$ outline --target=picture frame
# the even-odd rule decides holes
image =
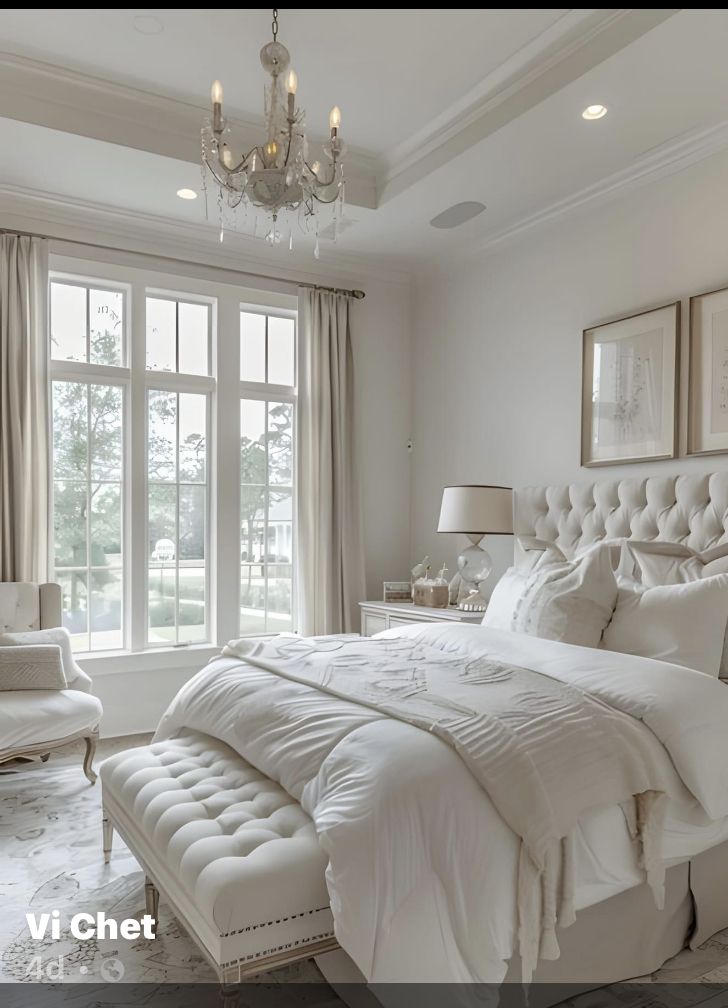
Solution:
[[[687,455],[710,455],[728,452],[728,287],[692,296],[689,303],[688,400]]]
[[[383,602],[412,602],[412,584],[408,581],[404,582],[395,582],[385,581],[383,584]]]
[[[581,466],[591,467],[676,458],[677,453],[681,308],[679,300],[662,306],[589,327],[582,334],[582,405]]]

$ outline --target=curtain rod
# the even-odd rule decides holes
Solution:
[[[96,243],[65,238],[51,235],[20,231],[12,229],[0,228],[0,234],[8,234],[62,241],[81,246],[103,250],[166,260],[170,262],[200,266],[207,268],[215,268],[213,264],[193,261],[165,255],[157,255],[153,253],[136,251],[125,248],[103,245]],[[348,289],[332,287],[288,279],[271,275],[255,273],[230,267],[222,267],[228,271],[251,278],[289,284],[301,287],[345,295],[357,299],[362,299],[366,296],[364,291],[357,289]]]

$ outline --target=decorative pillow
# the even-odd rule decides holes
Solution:
[[[686,583],[648,588],[636,582],[620,579],[617,605],[611,621],[604,634],[602,646],[609,650],[657,659],[698,670],[717,677],[720,671],[728,618],[728,573]]]
[[[703,552],[699,553],[682,544],[655,540],[648,542],[626,541],[624,548],[626,555],[622,569],[625,574],[633,577],[647,587],[672,585],[690,582],[728,572],[728,543],[724,543]]]
[[[597,647],[612,614],[617,596],[617,584],[612,569],[609,549],[597,545],[576,560],[549,561],[547,553],[528,574],[511,567],[494,588],[482,625],[497,629],[504,629],[583,646]]]
[[[68,687],[63,667],[61,648],[57,645],[45,644],[23,646],[19,645],[0,647],[0,691],[31,690],[60,690]]]
[[[72,683],[77,677],[80,671],[73,656],[70,635],[65,626],[47,629],[4,633],[0,634],[0,647],[24,646],[29,645],[53,645],[60,648],[64,676],[67,684]]]

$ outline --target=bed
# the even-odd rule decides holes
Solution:
[[[184,686],[161,721],[156,738],[161,741],[191,730],[217,737],[290,794],[312,818],[328,863],[326,874],[337,939],[359,974],[371,983],[544,981],[591,987],[651,972],[689,942],[698,943],[728,924],[728,688],[716,679],[668,663],[478,627],[430,626],[388,631],[370,643],[337,638],[316,641],[238,642]],[[699,551],[728,540],[728,473],[528,488],[515,494],[515,534],[554,544],[569,558],[594,543],[632,539],[677,542]],[[554,817],[567,813],[569,792],[594,790],[594,774],[604,773],[604,793],[620,800],[594,800],[555,849],[537,791],[530,792],[523,761],[500,766],[488,741],[491,722],[478,697],[509,676],[520,696],[588,696],[590,727],[604,751],[592,769],[577,728],[569,751],[549,741],[556,795]],[[427,673],[406,696],[392,686],[403,668],[423,667]],[[625,787],[632,795],[667,795],[659,821],[650,804],[621,801]],[[556,987],[542,986],[532,1003],[556,1003],[562,996]],[[448,716],[438,722],[422,704],[444,703]],[[567,754],[577,754],[570,769],[562,764]],[[539,714],[528,724],[550,724]],[[659,832],[659,858],[652,849]]]

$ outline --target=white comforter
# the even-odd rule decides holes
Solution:
[[[517,922],[517,874],[520,843],[454,750],[437,737],[409,724],[233,658],[215,660],[179,692],[159,726],[158,737],[169,737],[186,726],[217,736],[289,791],[311,815],[330,861],[327,877],[339,941],[369,981],[501,981],[515,946]],[[396,632],[470,659],[482,655],[527,668],[577,686],[609,705],[638,712],[662,770],[673,812],[683,821],[703,826],[728,814],[728,689],[712,678],[664,663],[470,626],[406,628]],[[586,886],[576,891],[576,909],[600,898],[599,887],[589,886],[590,864],[581,850]],[[633,852],[623,889],[640,880]],[[615,813],[602,808],[594,795],[595,816]]]

